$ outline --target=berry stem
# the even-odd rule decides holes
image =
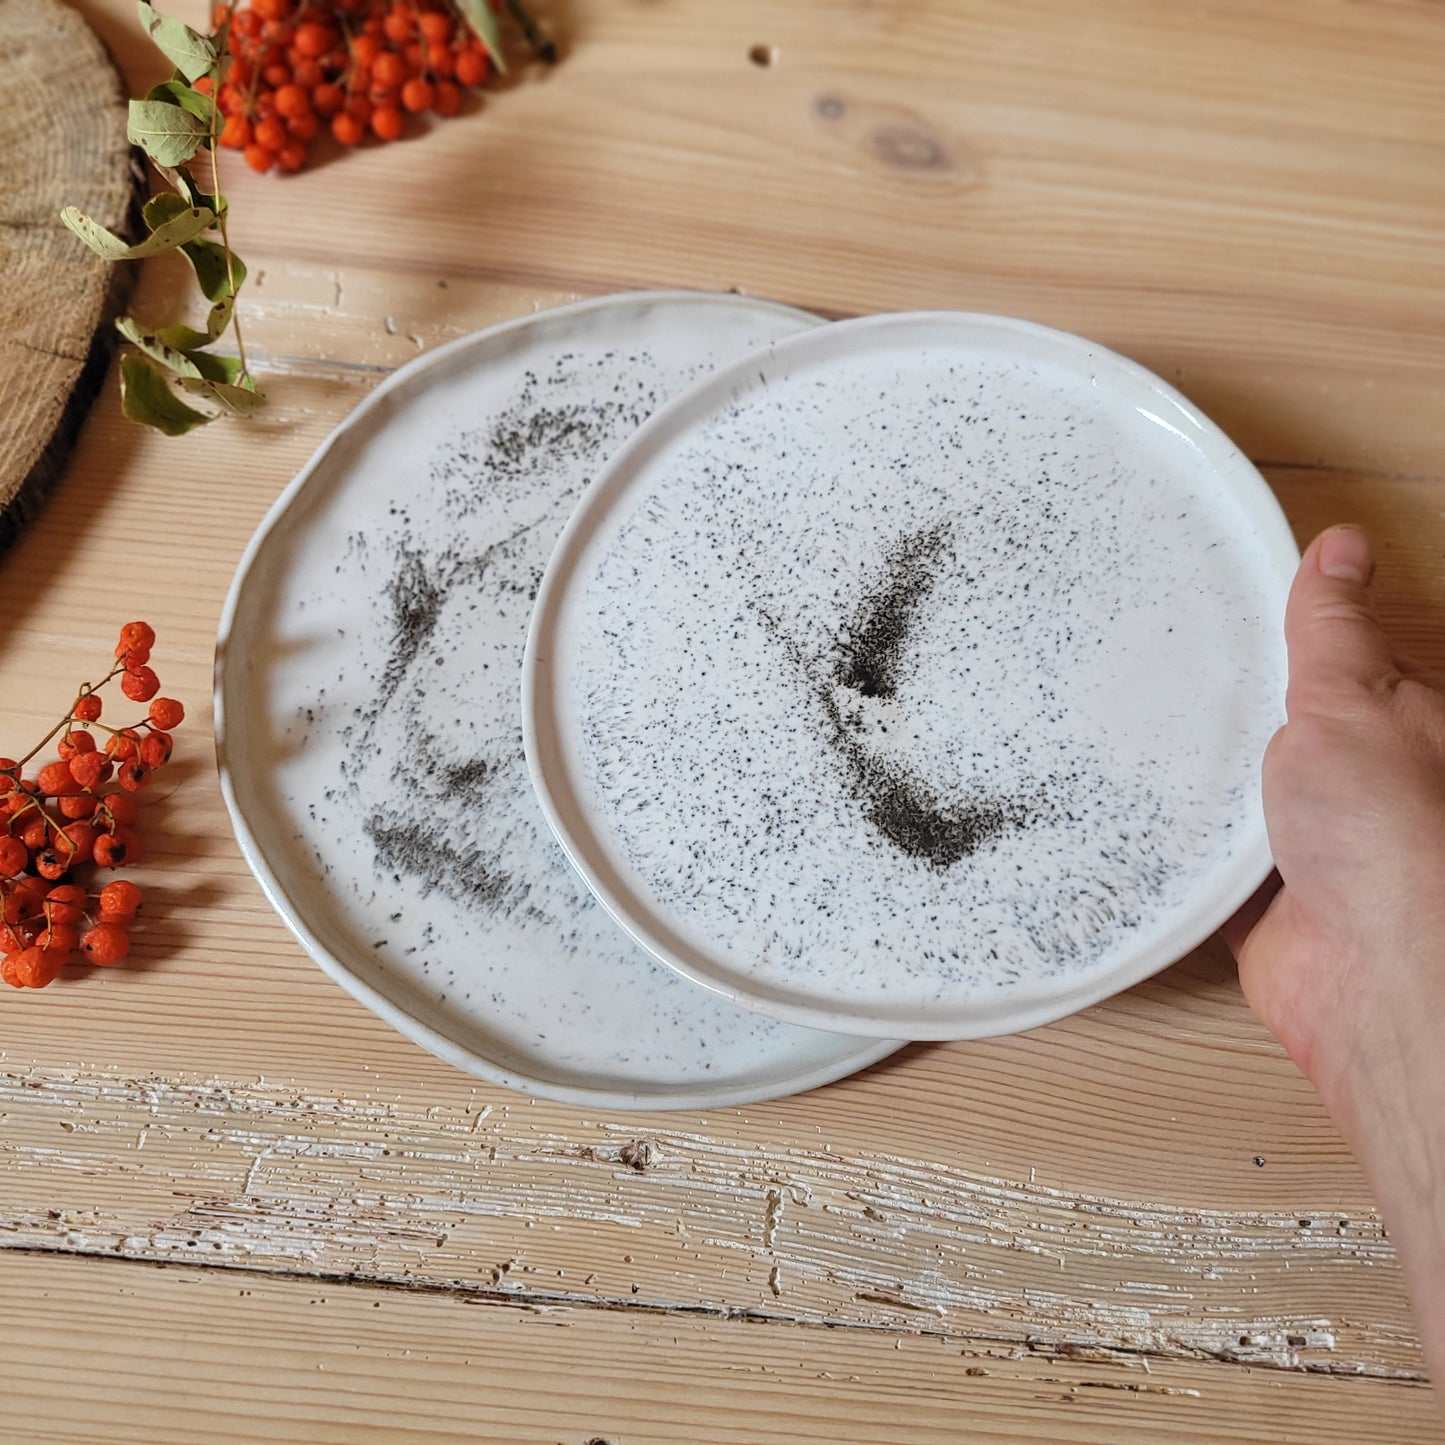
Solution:
[[[226,214],[227,208],[223,205],[217,218],[226,260],[228,284],[232,298],[231,327],[235,335],[242,380],[250,378],[241,325],[239,307],[236,303],[236,290],[234,260],[228,237]],[[218,135],[213,117],[210,159],[212,174],[213,194],[219,195],[219,178],[217,154]]]
[[[548,64],[554,64],[558,57],[556,43],[545,32],[521,0],[506,0],[508,10],[522,31],[524,37],[536,56]]]
[[[60,732],[80,720],[75,717],[75,708],[83,698],[97,691],[113,679],[119,673],[124,670],[124,660],[117,660],[105,677],[97,684],[86,683],[81,686],[66,715],[27,753],[19,759],[13,771],[18,778],[21,768],[35,756]]]

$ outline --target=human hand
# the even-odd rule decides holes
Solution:
[[[1367,588],[1374,567],[1364,534],[1345,526],[1327,531],[1307,550],[1291,591],[1284,624],[1289,653],[1288,720],[1266,750],[1263,771],[1264,808],[1279,876],[1225,929],[1249,1003],[1314,1084],[1364,1166],[1406,1266],[1436,1373],[1445,1373],[1445,1005],[1445,695],[1400,665],[1373,613]]]

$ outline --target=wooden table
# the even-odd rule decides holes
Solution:
[[[988,1043],[918,1046],[852,1080],[777,1104],[693,1115],[611,1116],[508,1095],[434,1060],[351,1000],[304,957],[252,882],[223,815],[208,739],[211,642],[239,552],[277,493],[333,424],[395,366],[440,341],[565,297],[645,286],[736,287],[836,316],[887,308],[955,307],[1012,313],[1085,333],[1151,366],[1203,406],[1258,460],[1303,539],[1336,518],[1365,522],[1380,540],[1380,604],[1401,644],[1445,665],[1445,85],[1445,9],[1431,0],[1203,0],[1191,5],[1059,0],[553,3],[544,12],[567,52],[554,73],[528,73],[426,139],[349,156],[293,179],[230,174],[234,240],[252,268],[245,319],[273,405],[263,419],[164,441],[126,425],[107,387],[54,501],[0,566],[0,720],[7,740],[38,733],[132,615],[155,622],[166,686],[191,705],[181,755],[149,816],[151,919],[134,965],[0,1000],[0,1435],[9,1441],[470,1440],[546,1442],[1427,1440],[1439,1429],[1396,1262],[1359,1172],[1306,1084],[1244,1007],[1227,955],[1214,943],[1135,991],[1049,1029]],[[136,88],[159,75],[123,0],[84,0]],[[148,265],[138,305],[161,308],[178,269]]]

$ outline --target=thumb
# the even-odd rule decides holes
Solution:
[[[1361,695],[1385,690],[1401,677],[1392,649],[1375,616],[1367,591],[1374,564],[1368,537],[1355,527],[1339,526],[1322,533],[1306,551],[1292,586],[1286,609],[1285,634],[1289,658],[1288,714],[1293,718],[1299,711],[1331,711]]]

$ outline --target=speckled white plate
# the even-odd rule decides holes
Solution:
[[[523,687],[528,757],[549,821],[608,910],[657,958],[701,984],[776,1018],[839,1030],[936,1038],[1002,1033],[1050,1021],[1143,979],[1199,944],[1249,896],[1270,867],[1257,778],[1262,748],[1283,716],[1282,606],[1298,553],[1276,501],[1246,458],[1181,396],[1141,367],[1079,338],[1005,318],[940,313],[866,318],[791,337],[718,371],[644,425],[587,493],[549,565],[532,623]]]
[[[497,1083],[570,1102],[617,1108],[715,1107],[807,1090],[883,1058],[898,1044],[829,1034],[759,1018],[653,964],[599,909],[552,839],[527,780],[517,689],[531,601],[553,542],[594,470],[665,399],[727,360],[817,322],[804,314],[740,297],[661,292],[612,298],[551,310],[457,341],[401,369],[347,419],[280,498],[244,555],[219,628],[215,706],[221,782],[245,856],[271,901],[321,968],[398,1029],[447,1060]]]

